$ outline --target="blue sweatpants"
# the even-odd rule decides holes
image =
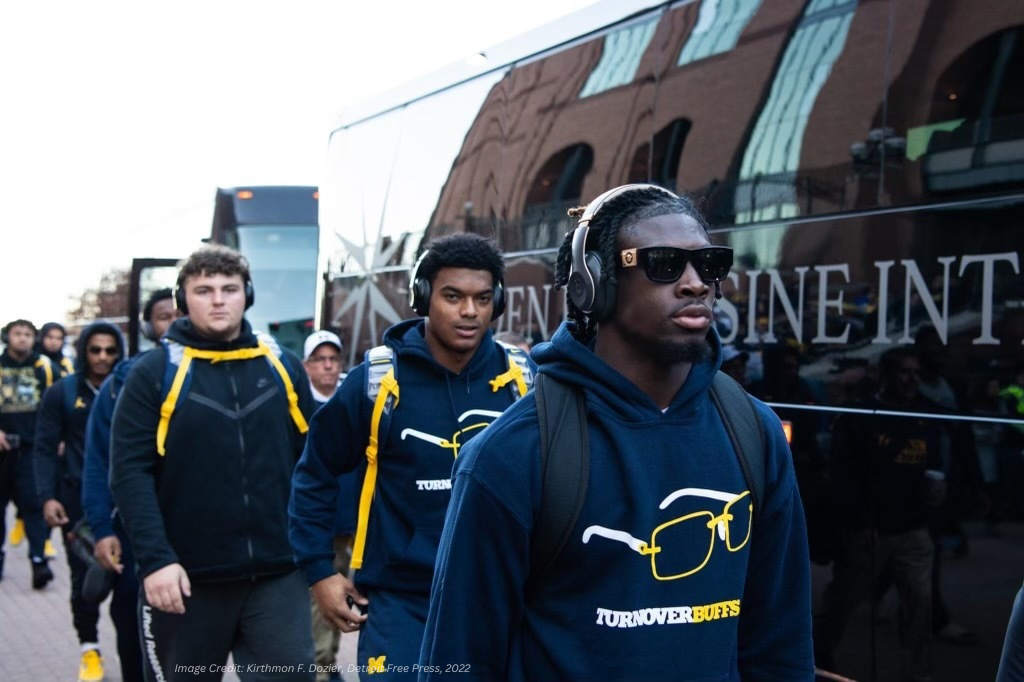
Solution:
[[[371,679],[381,682],[396,680],[414,680],[418,677],[414,666],[419,663],[420,648],[425,627],[429,601],[428,596],[375,590],[363,593],[369,600],[368,618],[360,630],[357,655],[357,661],[360,668],[360,679]],[[369,670],[374,677],[366,677]]]

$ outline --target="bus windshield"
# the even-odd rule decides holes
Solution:
[[[249,261],[257,301],[247,315],[254,330],[272,333],[286,346],[292,347],[291,337],[297,335],[299,343],[309,331],[305,326],[312,316],[296,316],[297,311],[312,312],[315,306],[318,230],[317,225],[242,225],[237,230],[238,248]]]

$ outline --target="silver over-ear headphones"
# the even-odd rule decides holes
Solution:
[[[635,183],[621,186],[606,191],[588,204],[573,233],[571,249],[571,269],[567,287],[568,294],[574,305],[591,318],[598,321],[608,319],[614,310],[615,302],[615,287],[609,281],[602,281],[601,262],[598,252],[586,250],[590,223],[604,204],[626,192],[648,189],[658,190],[673,198],[679,198],[674,193],[662,187],[651,184]]]

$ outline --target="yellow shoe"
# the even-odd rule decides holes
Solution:
[[[45,541],[44,550],[44,556],[47,558],[54,558],[58,555],[50,538]]]
[[[98,682],[104,679],[104,675],[103,662],[98,650],[90,649],[82,654],[81,659],[79,675],[79,682]]]
[[[21,519],[16,519],[15,524],[9,534],[9,544],[13,547],[18,546],[25,540],[25,530],[24,521]]]

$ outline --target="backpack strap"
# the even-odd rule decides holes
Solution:
[[[366,370],[366,395],[373,403],[369,439],[366,449],[367,467],[361,491],[357,519],[357,525],[349,567],[354,570],[362,567],[365,545],[368,532],[368,520],[376,483],[378,454],[386,441],[393,411],[399,400],[399,388],[395,373],[394,353],[391,348],[383,345],[372,348],[366,352],[365,358]]]
[[[35,368],[43,370],[45,378],[45,388],[49,388],[53,383],[53,369],[51,361],[47,357],[39,356],[34,364]]]
[[[66,419],[70,418],[76,406],[78,397],[77,393],[77,380],[61,382],[60,384],[63,397],[64,415]]]
[[[539,421],[542,474],[542,492],[541,507],[532,538],[531,580],[541,576],[549,569],[565,545],[575,526],[585,500],[589,476],[589,449],[585,402],[581,393],[545,374],[538,374],[534,386]],[[730,377],[719,370],[713,379],[710,396],[721,418],[738,457],[745,480],[750,489],[755,516],[759,514],[760,504],[764,497],[766,446],[761,419],[748,394]]]
[[[389,434],[391,418],[399,400],[399,393],[394,350],[388,346],[380,345],[370,349],[365,353],[366,379],[365,392],[368,399],[373,405],[368,443],[366,449],[367,467],[360,495],[356,531],[349,566],[353,570],[362,568],[370,514],[378,470],[378,456],[383,450]],[[533,384],[533,372],[526,353],[517,347],[498,342],[505,354],[509,369],[489,382],[494,393],[510,383],[514,400],[521,398]]]
[[[736,381],[723,372],[718,371],[713,379],[710,396],[722,419],[738,458],[751,494],[755,516],[759,514],[760,504],[764,498],[766,446],[762,422],[748,394]]]
[[[508,370],[489,381],[492,392],[496,392],[505,386],[511,384],[514,401],[525,395],[532,385],[534,380],[527,353],[520,348],[497,340],[496,344],[500,346],[505,354]]]
[[[300,432],[305,434],[308,430],[308,425],[299,407],[298,397],[290,377],[283,363],[278,356],[283,352],[274,341],[272,350],[264,335],[259,335],[256,347],[238,349],[229,351],[213,351],[197,349],[166,339],[161,340],[168,356],[164,374],[164,385],[168,386],[160,410],[160,418],[156,434],[156,444],[159,455],[163,457],[166,453],[165,445],[170,420],[188,379],[192,362],[196,359],[207,360],[212,364],[225,361],[248,360],[264,356],[275,372],[284,388],[291,418]]]
[[[542,493],[540,510],[532,540],[531,576],[541,576],[547,571],[568,541],[585,501],[589,480],[589,441],[584,397],[578,389],[564,384],[545,374],[537,374],[534,389],[539,423],[542,478]]]

